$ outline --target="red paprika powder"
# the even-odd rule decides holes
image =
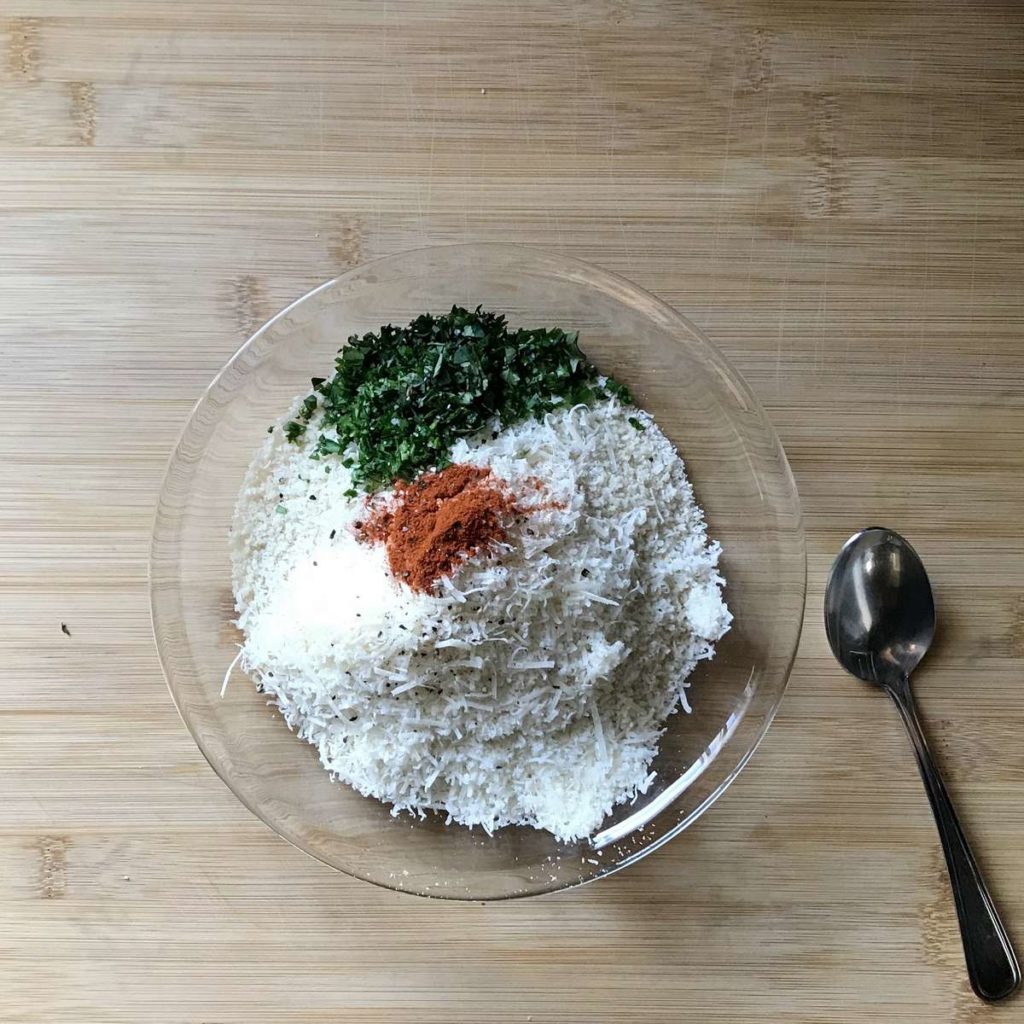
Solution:
[[[366,520],[355,524],[356,532],[366,540],[385,544],[392,574],[417,592],[430,593],[439,579],[450,574],[467,558],[493,549],[508,539],[505,524],[510,518],[525,512],[505,483],[487,468],[464,464],[455,464],[438,471],[424,473],[410,483],[397,481],[391,501],[370,507]]]

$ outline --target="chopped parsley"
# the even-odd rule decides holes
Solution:
[[[562,405],[588,404],[614,396],[630,404],[631,397],[625,387],[600,375],[579,350],[576,333],[555,328],[509,330],[504,315],[455,307],[446,316],[421,315],[405,327],[383,326],[378,332],[352,336],[339,352],[333,379],[313,378],[313,389],[295,418],[284,426],[287,439],[298,441],[318,407],[323,410],[320,428],[336,436],[321,433],[314,453],[321,456],[347,453],[342,463],[353,470],[353,484],[371,492],[399,479],[411,479],[424,469],[444,467],[452,443],[489,427],[496,418],[504,425],[540,416]]]
[[[293,421],[289,421],[285,426],[284,430],[288,441],[295,442],[306,433],[306,425]]]

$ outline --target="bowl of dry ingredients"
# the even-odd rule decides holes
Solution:
[[[780,702],[799,637],[804,597],[805,560],[798,497],[783,451],[758,402],[738,375],[686,319],[638,287],[587,264],[514,246],[474,245],[418,250],[366,264],[304,296],[265,325],[234,355],[197,404],[171,459],[154,528],[151,587],[155,636],[172,695],[201,750],[239,799],[286,839],[339,870],[394,889],[456,899],[493,899],[541,893],[601,877],[640,858],[688,826],[713,803],[748,760]]]

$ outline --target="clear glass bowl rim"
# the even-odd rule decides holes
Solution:
[[[467,902],[492,902],[529,897],[586,885],[631,866],[657,850],[688,828],[724,794],[760,746],[782,703],[799,649],[806,603],[806,542],[799,496],[786,453],[760,401],[735,366],[688,317],[650,291],[623,276],[585,260],[531,246],[496,242],[470,242],[454,244],[422,246],[366,260],[318,285],[284,306],[239,346],[209,382],[190,409],[164,466],[154,518],[148,565],[151,628],[168,691],[182,721],[208,764],[243,806],[289,844],[332,869],[389,890],[428,898]],[[266,818],[258,805],[236,787],[230,775],[210,752],[183,708],[172,683],[172,675],[159,640],[154,579],[158,543],[156,525],[162,513],[164,491],[197,413],[244,353],[298,307],[349,278],[395,260],[424,254],[509,252],[564,268],[574,267],[590,279],[603,282],[609,289],[642,299],[647,313],[655,312],[662,327],[684,329],[705,360],[759,417],[764,435],[770,437],[792,494],[797,521],[796,532],[802,564],[799,607],[796,629],[777,693],[743,754],[710,793],[672,827],[628,856],[601,866],[601,870],[585,878],[519,892],[484,897],[462,892],[426,892],[394,884],[350,868],[341,868]]]

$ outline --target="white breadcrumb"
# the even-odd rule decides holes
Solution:
[[[250,466],[237,506],[231,546],[238,625],[245,635],[241,665],[273,699],[290,727],[318,748],[323,765],[339,779],[401,811],[439,810],[448,820],[490,831],[509,824],[533,825],[567,841],[593,833],[614,806],[646,790],[654,776],[648,771],[667,717],[685,704],[685,680],[729,627],[731,616],[722,599],[718,544],[710,541],[680,457],[647,413],[614,401],[549,414],[454,446],[451,460],[488,466],[529,503],[531,494],[548,506],[509,526],[508,549],[468,561],[432,595],[416,594],[389,576],[384,548],[357,541],[352,525],[365,511],[364,499],[344,497],[352,479],[339,458],[309,459],[320,429],[316,417],[300,444],[290,444],[276,428]]]

